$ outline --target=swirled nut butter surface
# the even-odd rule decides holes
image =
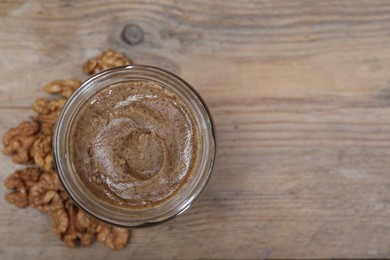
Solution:
[[[97,198],[106,203],[123,208],[136,208],[153,207],[163,203],[178,194],[192,176],[199,155],[199,133],[193,115],[179,97],[170,91],[152,82],[128,82],[114,83],[96,94],[81,111],[76,119],[72,134],[72,159],[76,171],[84,187]]]

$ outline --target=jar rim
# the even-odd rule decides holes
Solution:
[[[129,65],[106,70],[93,76],[84,82],[69,98],[61,111],[56,124],[53,136],[53,152],[54,164],[60,180],[69,196],[78,207],[99,220],[109,224],[128,228],[133,227],[144,227],[163,223],[187,211],[199,198],[206,186],[214,166],[216,155],[216,139],[215,126],[210,112],[206,104],[198,92],[188,83],[176,75],[163,69],[146,65]],[[70,135],[77,112],[88,102],[89,98],[94,96],[98,90],[102,90],[117,82],[136,80],[144,81],[153,81],[164,87],[176,90],[182,97],[187,99],[189,107],[198,123],[199,134],[202,138],[201,149],[204,153],[199,155],[198,172],[194,171],[192,180],[185,185],[186,197],[179,198],[179,194],[183,195],[184,191],[180,192],[172,198],[158,206],[143,210],[133,210],[112,206],[102,202],[87,191],[77,179],[77,173],[72,166],[69,144]]]

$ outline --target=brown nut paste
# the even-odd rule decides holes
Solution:
[[[178,96],[152,82],[131,81],[114,84],[97,93],[81,111],[75,121],[72,134],[71,154],[75,169],[83,185],[89,192],[102,201],[111,205],[123,208],[136,208],[153,207],[162,203],[176,195],[191,177],[198,159],[199,149],[199,135],[196,123],[192,114]]]

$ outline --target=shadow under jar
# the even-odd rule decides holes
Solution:
[[[204,102],[196,91],[187,83],[175,75],[155,67],[140,65],[132,65],[108,70],[94,76],[82,84],[69,99],[60,113],[54,133],[53,142],[54,160],[59,177],[65,189],[77,206],[98,219],[113,225],[124,227],[141,227],[160,223],[179,215],[188,209],[199,197],[206,185],[213,168],[216,152],[216,142],[214,128],[211,116]]]

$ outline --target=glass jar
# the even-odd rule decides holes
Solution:
[[[128,228],[133,227],[142,227],[160,223],[173,218],[181,214],[191,207],[201,194],[205,187],[211,174],[216,154],[216,140],[214,127],[210,112],[199,94],[186,82],[174,74],[155,67],[140,65],[131,65],[107,70],[92,77],[81,85],[66,102],[59,116],[53,136],[53,150],[56,169],[63,185],[70,197],[77,206],[94,217],[109,224]],[[75,119],[82,109],[94,96],[99,91],[113,84],[127,81],[151,81],[176,94],[184,103],[192,114],[198,126],[200,143],[199,158],[192,177],[180,192],[162,204],[155,207],[142,209],[126,209],[107,204],[95,197],[83,186],[71,160],[70,138],[74,127]]]

